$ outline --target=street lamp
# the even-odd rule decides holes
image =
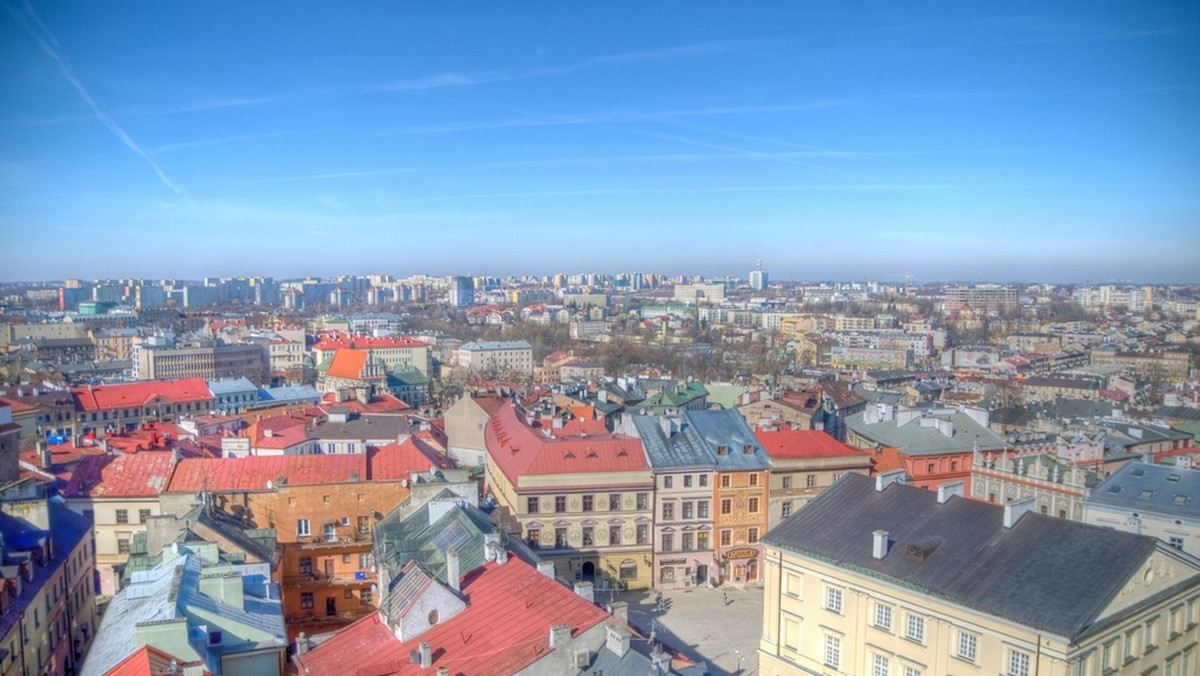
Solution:
[[[744,657],[741,651],[736,649],[734,650],[737,660],[737,673],[741,673],[741,667]]]

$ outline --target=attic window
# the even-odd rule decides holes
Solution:
[[[1114,494],[1119,494],[1121,490],[1121,486],[1117,486],[1113,485],[1115,486],[1110,486],[1107,490],[1107,492]]]
[[[1141,499],[1149,499],[1155,492],[1151,490],[1142,490],[1138,496]]]
[[[908,559],[920,562],[925,561],[939,545],[940,541],[935,538],[926,538],[908,546],[906,554]]]
[[[727,447],[723,445],[717,447],[717,454],[720,455],[726,455],[727,453]]]
[[[753,446],[749,444],[745,444],[743,448],[743,453],[746,454],[751,454],[753,449]]]
[[[1186,503],[1188,499],[1187,495],[1178,494],[1174,496],[1173,501],[1175,504],[1179,504],[1181,505]]]
[[[1170,474],[1167,478],[1167,482],[1177,482],[1181,480],[1181,475],[1175,474]]]
[[[1142,477],[1145,473],[1143,469],[1133,469],[1130,474],[1134,477]]]

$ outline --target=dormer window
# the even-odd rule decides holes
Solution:
[[[717,447],[717,454],[722,456],[727,454],[727,447],[723,445]]]

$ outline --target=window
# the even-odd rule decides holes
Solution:
[[[363,588],[360,592],[360,604],[364,606],[369,606],[373,604],[372,590],[369,588]]]
[[[151,515],[151,509],[139,509],[139,523],[146,524]]]
[[[636,509],[641,510],[647,509],[648,501],[648,493],[636,493]]]
[[[663,476],[663,488],[668,489],[673,488],[673,476]]]
[[[759,513],[759,497],[750,497],[748,500],[748,509],[749,513]]]
[[[558,513],[566,512],[567,509],[566,504],[566,496],[555,496],[555,512]]]
[[[618,493],[614,493],[609,495],[609,511],[619,511],[621,508],[621,495]]]
[[[732,539],[732,530],[725,529],[720,532],[720,546],[730,546]]]
[[[717,454],[720,455],[726,455],[728,451],[727,447],[723,445],[717,447]]]
[[[693,551],[693,533],[683,533],[681,537],[681,545],[683,551]]]
[[[539,511],[540,499],[537,497],[527,497],[527,514],[537,514]]]
[[[638,576],[638,567],[635,561],[627,559],[620,564],[619,571],[619,576],[621,580],[636,580]]]
[[[531,548],[538,549],[540,544],[540,530],[536,529],[530,529],[527,533],[527,541]]]
[[[636,544],[646,544],[648,541],[648,526],[644,525],[636,525]]]
[[[615,525],[609,527],[609,545],[621,545],[621,527]]]
[[[115,520],[117,524],[125,524],[129,523],[128,518],[128,509],[116,509],[115,512]]]
[[[301,519],[297,521],[297,535],[302,537],[311,535],[309,519]]]
[[[699,475],[699,487],[708,487],[708,475]]]
[[[692,487],[692,475],[683,475],[683,487]]]
[[[301,609],[310,609],[314,608],[314,594],[311,592],[301,592]]]
[[[923,643],[924,629],[924,622],[923,618],[909,614],[907,617],[906,638],[915,641],[919,643]]]
[[[298,560],[299,573],[304,574],[311,574],[313,570],[311,557],[300,557]]]
[[[730,475],[721,475],[721,486],[726,488],[731,486],[731,479]]]
[[[1014,651],[1010,651],[1009,659],[1008,676],[1029,676],[1029,669],[1030,659],[1029,655],[1024,653],[1013,650]]]
[[[877,603],[875,606],[875,612],[874,625],[878,628],[887,631],[891,631],[892,613],[892,608],[886,605]]]
[[[806,475],[806,488],[811,488],[815,487],[817,483],[817,479],[816,475]]]
[[[590,512],[594,510],[594,495],[584,495],[582,498],[582,511],[586,512]]]
[[[786,518],[791,515],[792,509],[792,501],[784,501],[781,505],[781,517]]]
[[[348,600],[353,598],[353,590],[348,588],[344,590],[344,598]]]
[[[223,638],[222,632],[218,630],[219,631],[212,631],[208,632],[208,644],[212,646],[217,646],[222,644]]]
[[[749,480],[748,482],[750,486],[757,486],[759,481],[759,475],[755,473],[749,475]]]
[[[842,591],[839,589],[831,587],[827,587],[826,592],[826,609],[836,613],[840,614],[842,609]]]
[[[1126,659],[1130,659],[1135,653],[1136,649],[1135,645],[1136,633],[1134,630],[1129,630],[1124,637],[1124,654]]]
[[[872,671],[872,676],[889,676],[889,662],[888,658],[881,655],[876,654],[873,656]]]
[[[118,542],[118,554],[129,554],[130,550],[130,540],[127,538],[119,538],[117,542]]]
[[[1113,668],[1113,656],[1115,645],[1115,641],[1111,641],[1108,643],[1103,645],[1102,650],[1101,667],[1103,671],[1106,671]]]
[[[1158,619],[1157,617],[1147,622],[1145,626],[1145,632],[1143,649],[1148,653],[1156,647],[1155,636],[1155,625]]]
[[[326,616],[336,616],[336,598],[331,596],[325,598],[326,604]]]
[[[370,528],[370,520],[369,516],[358,516],[357,519],[357,529],[359,533],[364,534],[369,532]]]
[[[960,632],[957,650],[957,656],[963,659],[974,663],[976,658],[977,644],[977,637],[971,634],[964,632]]]
[[[342,558],[343,564],[350,564],[351,560],[351,555],[348,553],[343,553]]]
[[[698,518],[707,518],[709,515],[708,502],[707,500],[697,501],[697,512]]]
[[[920,671],[913,667],[909,666],[904,666],[904,676],[921,676]]]
[[[361,569],[369,569],[373,564],[373,552],[364,552],[359,554],[359,562],[358,567]]]
[[[323,529],[324,539],[328,542],[333,542],[337,540],[336,529],[336,523],[325,523]]]
[[[1177,536],[1169,536],[1169,542],[1170,546],[1182,551],[1184,550],[1184,538]]]
[[[825,665],[837,669],[840,665],[840,639],[833,636],[825,635],[824,655],[823,656]]]
[[[758,541],[759,528],[748,528],[748,544],[756,544]]]
[[[582,530],[582,542],[583,546],[594,546],[594,527],[590,526],[585,526]]]
[[[673,534],[667,533],[662,534],[662,544],[661,551],[665,552],[669,552],[673,551]]]
[[[669,521],[673,520],[674,516],[674,503],[665,502],[662,506],[662,519],[665,521]]]
[[[709,549],[708,534],[707,532],[700,532],[696,534],[697,536],[697,549],[701,551],[706,551]]]
[[[693,514],[693,502],[689,501],[682,503],[682,519],[691,519]]]
[[[732,513],[732,502],[730,498],[725,498],[721,500],[721,505],[720,507],[722,515],[728,515]]]
[[[563,548],[567,547],[567,528],[563,527],[555,528],[555,548]]]
[[[935,473],[936,465],[935,463],[927,463],[927,473],[931,473],[929,474]]]
[[[792,486],[792,476],[783,476],[781,482],[782,488],[786,489],[790,489]]]

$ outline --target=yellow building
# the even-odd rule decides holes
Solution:
[[[1130,676],[1135,675],[1178,676],[1200,674],[1200,561],[1155,539],[1046,516],[1032,511],[1032,499],[999,506],[963,499],[961,483],[945,485],[936,493],[901,484],[902,478],[889,472],[874,479],[849,474],[763,538],[766,549],[764,621],[760,649],[760,673],[764,676],[847,674],[879,676]]]
[[[602,421],[541,421],[526,413],[515,401],[509,401],[492,416],[485,429],[487,489],[520,523],[521,535],[544,561],[553,561],[558,575],[570,581],[593,582],[598,590],[615,587],[633,589],[649,588],[652,584],[653,560],[652,530],[654,481],[639,439],[609,432]]]

